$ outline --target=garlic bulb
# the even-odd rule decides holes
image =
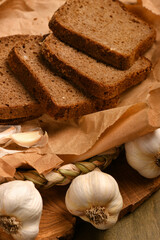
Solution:
[[[34,240],[39,232],[39,224],[41,216],[42,210],[42,199],[40,194],[31,181],[25,181],[17,180],[15,181],[7,182],[0,185],[0,226],[7,232],[12,235],[13,238],[17,240]]]
[[[84,175],[81,175],[75,178],[70,185],[67,191],[65,199],[66,206],[70,213],[77,216],[90,223],[97,228],[102,230],[107,229],[114,225],[117,222],[119,213],[121,210],[123,205],[123,201],[120,193],[118,185],[114,178],[110,175],[102,172],[98,169],[97,169]]]
[[[154,178],[160,175],[160,128],[153,132],[146,135],[138,138],[133,141],[129,142],[125,144],[126,158],[129,165],[136,170],[143,176],[147,178]]]

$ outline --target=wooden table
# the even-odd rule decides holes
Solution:
[[[83,222],[80,219],[78,222],[75,234],[74,240],[130,240],[160,240],[160,190],[159,190],[155,193],[147,200],[132,213],[129,214],[125,216],[120,220],[117,222],[115,226],[110,229],[105,231],[101,231],[96,229],[90,224]]]

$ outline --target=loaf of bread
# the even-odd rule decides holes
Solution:
[[[127,70],[122,71],[97,61],[94,59],[62,42],[56,38],[53,34],[48,35],[42,45],[42,52],[45,57],[49,62],[54,70],[60,75],[72,81],[87,92],[94,96],[105,99],[109,99],[121,94],[123,92],[129,88],[139,83],[144,80],[147,76],[151,69],[151,62],[144,57],[139,58],[132,66],[132,67]]]
[[[22,44],[22,43],[17,44],[12,50],[9,55],[8,60],[10,66],[12,70],[18,78],[24,85],[28,90],[41,104],[48,114],[57,119],[61,118],[65,119],[72,118],[76,118],[89,113],[113,107],[117,105],[118,96],[112,99],[106,101],[102,99],[98,99],[86,95],[72,84],[64,79],[56,75],[51,71],[41,55],[41,45],[44,37],[38,36],[33,36]]]
[[[11,36],[0,38],[0,124],[5,124],[9,123],[11,124],[16,122],[17,123],[20,121],[28,120],[40,116],[42,112],[42,109],[39,104],[29,93],[20,82],[16,79],[14,75],[9,68],[7,62],[7,58],[10,51],[15,44],[16,42],[21,41],[28,38],[28,36],[20,35],[13,35],[15,36]]]
[[[152,45],[155,40],[156,36],[155,30],[149,25],[140,19],[136,17],[125,8],[125,5],[116,0],[67,0],[65,4],[56,11],[49,23],[49,27],[58,38],[73,47],[78,49],[100,61],[111,65],[122,70],[130,68],[138,57],[144,54]]]

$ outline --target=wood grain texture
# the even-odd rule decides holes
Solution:
[[[65,200],[65,195],[67,188],[68,187],[56,186],[54,187],[44,191],[43,188],[40,192],[43,198],[43,204],[44,204],[41,222],[40,223],[40,231],[38,236],[35,240],[51,240],[63,238],[67,240],[72,238],[72,237],[74,233],[74,228],[76,220],[76,218],[69,213],[66,208],[64,198]]]
[[[106,172],[112,175],[116,180],[119,186],[122,196],[124,203],[123,208],[120,214],[119,218],[121,218],[128,213],[133,211],[147,199],[156,191],[160,188],[160,177],[155,178],[153,179],[149,179],[142,177],[139,173],[129,166],[125,158],[125,156],[123,152],[122,155],[109,166],[106,170]]]

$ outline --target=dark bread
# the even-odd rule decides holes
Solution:
[[[109,99],[121,94],[122,92],[144,80],[147,76],[151,69],[151,64],[149,60],[144,57],[139,58],[133,65],[130,69],[122,71],[106,65],[97,61],[81,52],[74,49],[59,40],[52,34],[48,35],[42,45],[42,53],[52,66],[52,67],[58,74],[71,80],[80,87],[90,94],[100,98]]]
[[[58,38],[71,46],[80,50],[98,60],[111,65],[122,70],[130,68],[138,57],[144,54],[152,45],[156,37],[156,32],[152,27],[128,11],[123,4],[116,0],[68,0],[65,4],[56,11],[49,23],[49,27]]]
[[[44,37],[40,37],[35,36],[28,40],[22,44],[17,44],[12,50],[9,55],[8,59],[9,65],[20,81],[22,81],[25,86],[36,98],[46,110],[48,114],[57,119],[62,118],[68,119],[69,118],[76,118],[85,114],[113,107],[117,104],[118,97],[107,101],[86,96],[84,93],[70,83],[58,76],[57,76],[51,71],[41,55],[41,45]]]
[[[7,58],[10,51],[15,44],[16,42],[21,41],[28,38],[28,36],[26,35],[13,35],[15,36],[11,36],[0,38],[0,124],[4,123],[3,124],[14,121],[16,118],[16,122],[18,120],[35,118],[41,115],[42,113],[42,109],[39,104],[29,93],[24,87],[16,78],[9,68],[7,62]]]

